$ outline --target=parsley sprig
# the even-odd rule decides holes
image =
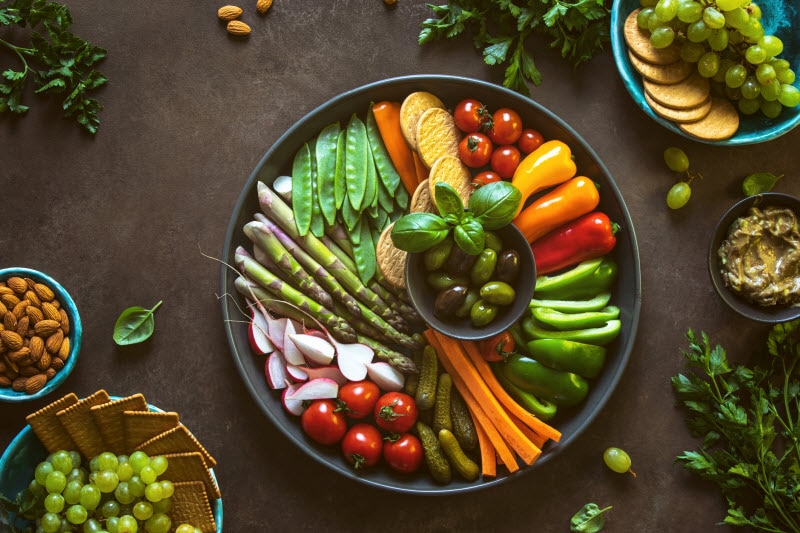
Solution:
[[[672,377],[672,384],[678,398],[690,413],[685,423],[694,435],[703,438],[701,447],[695,451],[686,451],[676,458],[687,469],[718,486],[729,507],[724,523],[736,526],[749,526],[759,531],[776,532],[800,532],[800,345],[797,332],[800,320],[774,326],[767,339],[767,354],[751,366],[730,363],[724,349],[718,345],[712,349],[705,333],[699,338],[690,329],[687,334],[690,349],[683,352],[687,359],[687,365],[696,371]]]
[[[106,83],[107,77],[93,69],[108,53],[105,49],[92,45],[71,32],[72,18],[68,7],[46,0],[0,0],[0,51],[4,48],[18,60],[19,67],[3,69],[0,79],[0,112],[25,113],[29,107],[22,102],[24,88],[28,78],[32,76],[38,94],[63,94],[62,109],[66,118],[73,118],[91,133],[96,133],[99,123],[98,113],[103,108],[89,93]],[[5,34],[11,35],[13,26],[31,29],[29,46],[14,44]]]
[[[483,59],[487,65],[506,65],[503,85],[529,97],[531,95],[526,79],[538,87],[542,81],[542,75],[535,65],[533,53],[526,48],[526,39],[535,33],[549,39],[550,46],[559,49],[562,57],[576,67],[603,49],[603,45],[609,42],[609,0],[525,0],[514,2],[510,0],[452,0],[443,5],[428,4],[436,18],[424,19],[418,39],[420,45],[438,40],[454,38],[466,33],[471,33],[474,48],[482,50]]]

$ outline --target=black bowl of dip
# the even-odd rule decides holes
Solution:
[[[800,199],[784,193],[763,193],[740,200],[725,213],[716,226],[709,250],[708,261],[711,280],[718,294],[729,307],[741,315],[752,320],[765,323],[780,323],[800,318],[800,232],[798,228],[800,217]]]

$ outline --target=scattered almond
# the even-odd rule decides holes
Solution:
[[[272,6],[273,0],[257,0],[256,8],[259,14],[265,14],[270,8]]]
[[[251,30],[250,26],[243,22],[236,20],[230,20],[227,25],[227,31],[232,35],[241,36],[245,36],[251,34]]]
[[[219,8],[218,11],[218,17],[220,20],[228,22],[236,19],[244,12],[240,7],[232,5],[227,5]]]

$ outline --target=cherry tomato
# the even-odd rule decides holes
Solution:
[[[361,419],[373,413],[374,407],[381,394],[379,388],[374,382],[367,380],[361,381],[349,382],[340,387],[338,397],[341,403],[338,409],[342,412],[349,418],[354,419]]]
[[[486,107],[480,101],[473,99],[465,99],[457,104],[453,113],[455,124],[462,132],[469,133],[477,132],[484,129],[491,120],[491,115]]]
[[[523,130],[521,135],[517,143],[519,148],[522,153],[528,154],[532,152],[544,143],[544,137],[539,131],[527,128]]]
[[[510,179],[513,175],[520,161],[520,153],[519,149],[512,145],[498,146],[492,153],[491,158],[491,168],[503,178]]]
[[[520,138],[522,131],[522,122],[521,118],[517,112],[509,108],[499,108],[492,116],[492,127],[489,129],[488,134],[492,141],[498,145],[509,145],[514,143]]]
[[[514,351],[515,347],[515,340],[512,334],[508,331],[504,331],[487,339],[482,340],[479,345],[480,351],[484,359],[490,362],[504,361],[508,355]]]
[[[383,442],[381,433],[374,425],[362,422],[354,424],[345,434],[341,444],[342,451],[347,461],[356,469],[363,469],[374,465],[382,458]]]
[[[399,435],[393,434],[384,441],[383,450],[383,456],[388,465],[395,471],[403,473],[411,473],[416,471],[422,463],[424,457],[421,443],[417,437],[409,433],[404,433]]]
[[[458,148],[459,157],[464,164],[471,168],[479,168],[487,165],[490,161],[493,148],[493,144],[487,135],[475,132],[464,136],[460,142]]]
[[[407,394],[400,392],[388,392],[381,396],[375,407],[374,413],[376,424],[383,429],[390,432],[399,433],[403,433],[408,431],[413,427],[417,420],[418,416],[418,411],[415,400]]]
[[[502,177],[497,173],[493,171],[483,171],[478,174],[473,178],[472,183],[473,188],[477,189],[478,188],[485,185],[502,180]]]
[[[313,440],[324,445],[331,445],[335,444],[341,440],[347,430],[347,422],[346,418],[342,413],[337,411],[337,405],[334,400],[327,399],[323,400],[314,400],[304,412],[301,416],[301,425],[306,434]]]

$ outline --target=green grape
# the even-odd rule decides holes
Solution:
[[[96,509],[100,503],[102,494],[97,486],[90,484],[86,484],[81,489],[81,491],[79,503],[87,509],[87,510],[92,511]]]
[[[137,496],[135,495],[132,487],[131,482],[119,482],[117,486],[114,491],[114,495],[117,501],[121,504],[126,505],[134,502]]]
[[[112,493],[118,485],[119,481],[116,471],[106,470],[102,470],[97,473],[95,484],[103,493]]]
[[[156,513],[145,522],[145,531],[148,533],[168,533],[171,527],[171,521],[166,514]]]
[[[785,84],[792,85],[795,81],[796,78],[795,73],[790,67],[785,69],[776,70],[776,78],[781,84]]]
[[[79,480],[73,480],[69,481],[63,491],[63,495],[65,499],[66,503],[70,505],[78,503],[80,500],[80,496],[83,485]]]
[[[751,15],[748,20],[744,27],[738,29],[746,37],[755,40],[760,39],[764,34],[764,30],[762,25],[759,19],[754,17]]]
[[[46,479],[49,473],[54,470],[52,463],[45,461],[39,463],[35,469],[34,474],[34,478],[37,483],[42,486],[45,486]]]
[[[88,516],[88,510],[78,503],[69,507],[66,512],[66,517],[69,522],[76,525],[83,524],[87,520]]]
[[[689,169],[689,160],[687,155],[682,149],[675,147],[669,147],[664,150],[663,157],[666,164],[672,171],[683,173]]]
[[[740,0],[716,0],[716,5],[719,10],[727,12],[740,7]]]
[[[729,28],[728,34],[729,36],[729,45],[737,45],[744,42],[745,38],[740,31],[735,29]]]
[[[677,14],[679,4],[679,0],[658,0],[655,6],[655,13],[658,19],[663,22],[668,22],[674,19]]]
[[[757,65],[763,63],[767,58],[766,52],[762,46],[755,44],[750,46],[749,46],[745,52],[745,58],[749,63],[753,65]]]
[[[82,484],[88,482],[88,474],[86,470],[82,468],[73,468],[67,475],[67,482],[75,480],[79,480]]]
[[[782,70],[789,69],[791,66],[790,62],[785,59],[775,57],[769,60],[769,64],[775,68],[776,72]]]
[[[774,57],[779,55],[782,53],[784,46],[782,41],[779,37],[772,35],[764,35],[759,39],[757,43],[765,50],[768,57]]]
[[[762,98],[767,101],[776,101],[781,93],[781,83],[775,80],[771,83],[767,84],[762,84],[760,88],[760,93]]]
[[[696,63],[706,50],[704,45],[699,43],[688,41],[684,41],[679,50],[679,54],[682,60],[691,63]]]
[[[733,10],[723,12],[726,21],[726,25],[731,28],[739,30],[745,27],[749,21],[750,15],[742,8],[740,7]]]
[[[677,18],[681,21],[687,23],[691,23],[699,20],[702,16],[703,7],[700,3],[694,0],[685,0],[679,3],[677,11]]]
[[[743,98],[737,101],[737,106],[740,112],[745,115],[750,115],[754,114],[760,110],[761,104],[761,97],[751,98]]]
[[[726,57],[721,60],[718,70],[711,79],[721,85],[725,84],[724,83],[727,72],[731,67],[735,65],[732,59]],[[721,86],[722,91],[724,94],[724,88],[725,87]]]
[[[116,455],[110,452],[103,452],[98,457],[98,470],[116,470],[119,463]]]
[[[44,502],[44,506],[47,511],[53,513],[59,513],[63,510],[65,502],[63,495],[55,493],[51,493],[46,496]]]
[[[776,78],[776,73],[774,68],[768,63],[762,63],[757,66],[755,73],[756,77],[760,84],[764,85],[768,85],[772,83]]]
[[[691,189],[688,183],[681,181],[673,185],[668,192],[666,199],[667,204],[670,209],[680,209],[688,203],[691,195]]]
[[[759,20],[762,18],[762,11],[759,5],[754,2],[750,2],[752,3],[747,4],[746,8],[748,12],[750,17]]]
[[[729,40],[729,33],[727,29],[721,28],[712,31],[707,40],[710,47],[713,51],[721,51],[725,50],[728,46]]]
[[[163,475],[166,471],[168,467],[168,460],[164,455],[159,455],[151,458],[150,465],[155,469],[158,476]]]
[[[147,500],[151,502],[156,502],[163,498],[163,490],[161,485],[158,481],[147,485],[145,489],[145,493],[144,495]]]
[[[763,100],[760,109],[763,114],[769,118],[777,118],[780,114],[782,110],[782,105],[776,100],[771,101]]]
[[[629,472],[633,473],[631,469],[631,460],[629,455],[622,449],[614,447],[610,447],[605,450],[603,454],[603,459],[606,465],[612,470],[618,473],[625,473]]]
[[[106,500],[101,507],[100,512],[103,518],[109,518],[119,516],[120,510],[120,503],[115,500]],[[115,497],[116,495],[116,489],[115,491]]]
[[[150,459],[146,453],[137,450],[132,453],[129,458],[129,462],[132,468],[135,475],[139,475],[140,472],[143,467],[149,465]]]
[[[105,531],[101,523],[97,519],[93,518],[89,518],[83,525],[83,533],[99,533]]]
[[[696,43],[702,43],[706,41],[710,35],[712,30],[706,24],[702,19],[692,23],[687,27],[686,36],[689,41]]]
[[[120,518],[116,516],[114,517],[110,517],[106,522],[106,530],[110,533],[118,533],[117,531],[117,527],[119,519]]]
[[[150,502],[142,501],[138,501],[134,506],[132,511],[134,516],[137,520],[144,521],[151,517],[153,514],[153,507]]]
[[[45,512],[40,519],[40,525],[45,533],[56,533],[61,527],[61,519],[58,514],[51,512]]]
[[[45,487],[48,493],[61,493],[64,489],[67,483],[65,474],[59,470],[54,470],[48,474],[45,481]]]
[[[654,9],[651,7],[647,7],[642,9],[641,9],[637,15],[637,25],[642,29],[649,29],[649,23],[650,17],[654,15]]]
[[[777,100],[783,107],[793,108],[800,105],[800,89],[790,84],[781,84],[781,90]]]
[[[163,497],[160,501],[156,502],[152,502],[153,510],[154,513],[161,513],[168,514],[172,507],[172,502],[171,497]],[[162,490],[164,490],[163,487],[164,482],[160,482],[162,483]]]
[[[92,458],[89,463],[89,467],[90,473],[99,471],[98,460],[99,462],[99,455]]]
[[[710,78],[716,74],[719,69],[720,63],[720,59],[718,53],[711,51],[703,54],[697,63],[697,68],[700,75],[707,78]]]
[[[77,451],[75,450],[71,450],[67,453],[69,453],[72,459],[73,468],[79,468],[81,465],[83,461],[81,454]]]
[[[726,98],[732,102],[736,102],[741,98],[741,94],[738,88],[734,88],[728,87],[726,84],[722,84],[723,91]]]
[[[51,460],[54,469],[59,471],[66,475],[73,469],[73,466],[81,466],[79,465],[73,465],[72,457],[68,451],[62,450],[54,453]]]
[[[661,27],[667,26],[668,24],[659,20],[657,16],[653,13],[648,20],[647,31],[652,32],[658,28]]]
[[[640,6],[643,8],[654,7],[656,4],[658,0],[640,0]]]
[[[194,533],[195,529],[193,525],[187,524],[181,524],[176,528],[175,533]]]
[[[133,474],[133,470],[129,462],[125,461],[126,462],[120,462],[116,470],[118,477],[120,481],[128,481],[132,478]]]
[[[740,88],[743,98],[754,99],[760,96],[761,87],[754,75],[749,75],[744,82]]]
[[[665,26],[654,29],[650,36],[650,41],[653,47],[659,49],[665,48],[673,43],[675,36],[674,30],[671,27]]]
[[[715,8],[711,6],[708,6],[703,9],[703,13],[702,18],[708,27],[712,29],[719,29],[725,27],[725,17],[720,11]]]
[[[160,483],[162,487],[162,498],[169,498],[173,495],[174,491],[174,485],[171,481],[167,480],[161,480]]]
[[[728,87],[735,88],[741,87],[747,76],[747,70],[743,65],[735,64],[725,72],[725,82]]]
[[[136,498],[140,498],[144,496],[144,492],[146,486],[137,475],[134,475],[129,482],[131,492]]]
[[[124,515],[120,517],[117,526],[117,533],[137,533],[138,529],[138,523],[134,517],[130,515]]]

